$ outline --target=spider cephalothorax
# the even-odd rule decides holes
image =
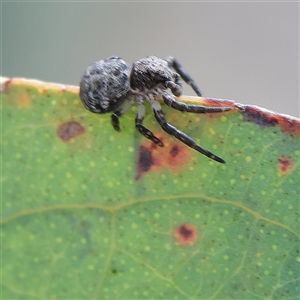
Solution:
[[[148,101],[151,105],[154,116],[164,131],[178,139],[190,147],[218,162],[225,163],[223,159],[213,154],[199,145],[191,138],[168,123],[165,118],[158,99],[162,98],[165,104],[175,109],[183,112],[202,113],[211,113],[222,112],[232,110],[232,107],[208,107],[197,105],[183,103],[176,100],[174,96],[180,96],[182,93],[182,79],[191,86],[197,95],[201,97],[201,92],[193,80],[182,68],[178,61],[174,58],[170,57],[165,60],[152,56],[141,59],[133,63],[132,67],[125,63],[121,58],[113,56],[105,60],[101,60],[89,66],[86,70],[80,82],[80,97],[86,109],[94,113],[103,113],[112,112],[111,120],[115,130],[120,131],[119,121],[119,117],[125,114],[135,102],[137,105],[135,123],[136,129],[144,136],[160,146],[163,147],[162,141],[153,135],[153,133],[142,125],[145,113],[144,100]]]
[[[141,92],[146,93],[152,89],[160,85],[163,88],[170,88],[175,96],[179,96],[182,91],[181,87],[182,83],[179,75],[171,70],[168,65],[167,61],[158,58],[154,56],[149,56],[134,63],[131,70],[130,81],[130,85],[132,89]]]

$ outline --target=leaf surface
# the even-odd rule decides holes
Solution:
[[[144,125],[164,141],[165,147],[158,147],[140,135],[134,128],[134,109],[121,118],[121,133],[115,132],[110,123],[110,116],[93,114],[84,109],[78,97],[78,88],[18,79],[3,79],[2,106],[2,265],[2,299],[260,299],[296,299],[299,294],[299,144],[300,124],[298,119],[270,112],[254,106],[243,106],[232,101],[190,97],[182,97],[181,101],[210,105],[233,106],[235,111],[219,114],[194,114],[182,113],[163,106],[168,121],[194,139],[204,147],[224,159],[227,164],[218,164],[163,133],[148,107]]]

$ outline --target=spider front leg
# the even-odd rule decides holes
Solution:
[[[145,113],[145,107],[143,103],[137,105],[135,123],[136,129],[144,136],[152,141],[156,144],[162,147],[164,146],[161,140],[154,136],[154,135],[152,132],[142,125]]]
[[[170,107],[182,112],[201,113],[215,113],[229,111],[234,109],[230,107],[209,107],[191,104],[186,104],[182,102],[180,102],[174,99],[174,97],[167,93],[164,93],[162,96],[165,104],[169,106]]]
[[[162,110],[158,102],[154,102],[156,103],[152,103],[152,107],[154,115],[156,119],[164,131],[173,136],[188,146],[194,149],[204,155],[216,161],[221,163],[225,163],[225,161],[221,158],[215,155],[207,150],[203,148],[199,145],[192,139],[189,136],[177,129],[173,126],[167,123]]]
[[[184,71],[181,65],[178,61],[178,60],[173,57],[169,57],[165,60],[168,62],[169,67],[174,69],[188,85],[190,85],[197,95],[201,98],[202,94],[199,88],[195,82],[189,74]]]

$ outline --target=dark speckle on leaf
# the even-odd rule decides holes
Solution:
[[[171,156],[174,157],[178,155],[179,151],[178,146],[175,145],[175,147],[174,145],[170,151]]]
[[[283,155],[278,159],[278,168],[279,172],[283,174],[283,175],[287,175],[291,169],[292,165],[292,162],[290,157],[287,157]]]
[[[154,161],[152,153],[148,148],[141,145],[139,148],[138,152],[137,165],[137,174],[135,179],[137,180],[140,179],[143,174],[144,173],[148,172],[154,164]]]
[[[151,167],[151,166],[153,163],[152,153],[146,148],[142,146],[141,146],[139,150],[139,159],[138,163],[139,167],[143,172],[147,172]]]
[[[192,235],[192,231],[184,225],[180,227],[179,230],[180,235],[184,238],[187,239]]]

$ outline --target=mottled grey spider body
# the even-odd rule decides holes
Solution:
[[[126,99],[130,91],[130,86],[129,79],[131,67],[118,57],[111,57],[107,59],[98,61],[87,67],[80,83],[80,97],[86,109],[94,113],[105,113],[115,111]]]
[[[191,86],[197,95],[201,97],[201,92],[193,80],[182,68],[178,61],[170,56],[165,61],[154,56],[149,56],[135,62],[131,67],[118,57],[111,57],[107,59],[96,62],[87,68],[80,82],[80,97],[86,109],[94,113],[103,113],[112,112],[111,121],[115,130],[120,131],[119,121],[119,117],[125,114],[135,102],[137,106],[135,122],[136,129],[143,135],[158,145],[163,147],[162,141],[153,135],[153,133],[142,125],[145,113],[144,100],[147,100],[151,105],[155,118],[164,131],[178,139],[190,147],[212,159],[221,163],[226,163],[223,159],[213,154],[200,146],[191,138],[168,123],[165,118],[158,99],[162,98],[165,104],[175,109],[183,112],[204,113],[209,113],[222,112],[232,110],[232,107],[209,107],[187,104],[178,101],[173,97],[182,95],[182,79]],[[171,90],[172,94],[167,90]],[[172,71],[173,68],[176,72]]]

